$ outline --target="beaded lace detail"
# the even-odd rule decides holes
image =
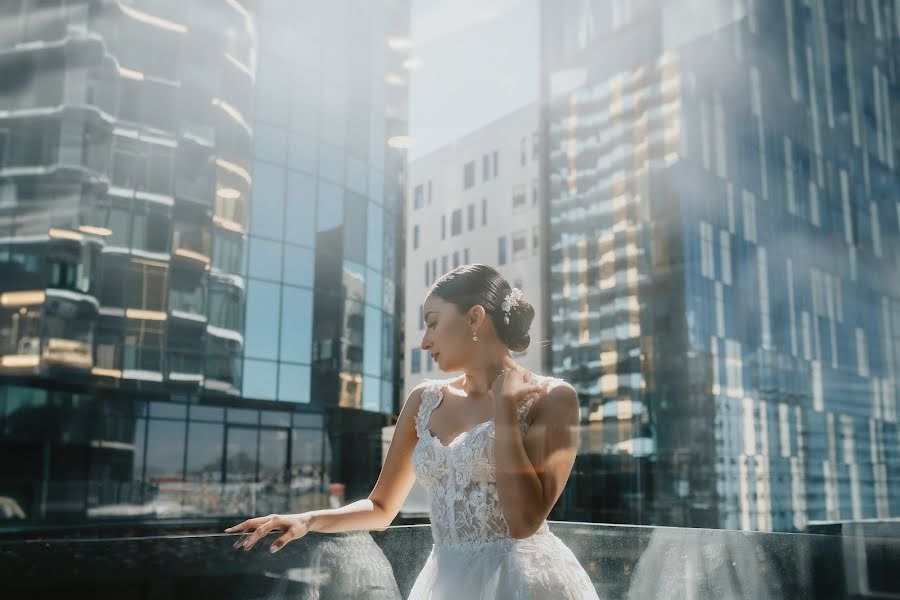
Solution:
[[[512,540],[507,522],[501,511],[497,490],[494,451],[495,429],[493,420],[483,422],[462,433],[445,445],[427,429],[427,425],[432,413],[443,398],[442,387],[454,380],[431,380],[423,391],[415,423],[419,439],[412,455],[414,471],[430,496],[430,514],[434,541],[436,545],[469,546],[475,548],[485,541]],[[532,393],[518,406],[518,420],[523,437],[527,431],[527,414],[538,393]],[[551,377],[532,376],[531,381],[541,382],[556,379]],[[545,521],[540,526],[538,533],[549,530]]]

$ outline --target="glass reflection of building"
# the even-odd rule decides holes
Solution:
[[[402,155],[385,144],[405,127],[405,90],[390,90],[385,77],[406,58],[387,42],[405,39],[408,6],[329,3],[329,8],[237,0],[186,5],[163,0],[134,3],[46,3],[23,1],[0,6],[0,410],[0,492],[34,520],[136,515],[155,517],[294,510],[327,505],[330,482],[345,484],[347,495],[362,495],[378,473],[381,429],[393,409],[394,219],[402,181]],[[340,450],[362,435],[374,454],[367,460]]]
[[[244,386],[245,397],[319,405],[326,415],[331,480],[345,484],[347,498],[368,495],[380,469],[381,430],[395,410],[397,370],[394,352],[397,336],[395,303],[398,282],[397,235],[403,193],[405,153],[387,143],[406,134],[407,86],[396,84],[408,55],[409,2],[372,2],[345,1],[324,3],[260,2],[258,17],[259,54],[255,92],[255,164],[249,234]]]
[[[897,517],[900,512],[900,456],[897,421],[898,375],[900,371],[900,215],[896,201],[900,187],[898,24],[890,3],[736,2],[688,3],[570,1],[548,5],[541,16],[549,228],[553,374],[569,379],[580,392],[585,422],[580,455],[560,507],[567,518],[786,531],[803,528],[811,520]]]

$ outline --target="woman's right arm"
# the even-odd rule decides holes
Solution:
[[[285,532],[271,546],[270,551],[275,552],[292,540],[303,536],[309,531],[330,533],[359,530],[381,529],[388,526],[397,515],[415,480],[411,457],[418,438],[415,426],[415,421],[425,384],[423,383],[413,389],[409,394],[399,415],[391,442],[379,477],[369,497],[335,509],[324,509],[292,515],[271,515],[250,519],[225,530],[230,533],[254,531],[234,545],[249,550],[261,539],[276,529]]]

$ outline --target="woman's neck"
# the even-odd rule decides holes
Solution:
[[[505,355],[496,360],[492,361],[486,366],[481,368],[466,370],[458,385],[465,393],[467,397],[476,398],[489,396],[494,382],[500,374],[501,370],[505,368],[514,368],[518,366],[509,355]]]

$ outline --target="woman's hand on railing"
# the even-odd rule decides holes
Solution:
[[[244,533],[233,546],[237,549],[242,548],[247,552],[260,540],[273,531],[277,530],[284,533],[270,546],[269,552],[273,553],[279,550],[289,542],[304,536],[310,531],[311,514],[305,513],[291,515],[271,514],[267,516],[250,519],[224,530],[228,533]]]

